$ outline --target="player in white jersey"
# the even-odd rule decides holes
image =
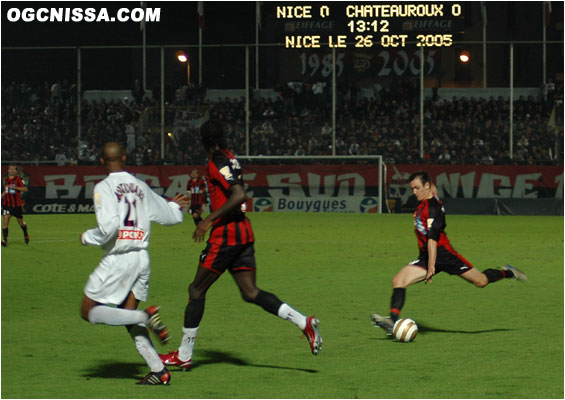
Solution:
[[[96,217],[98,226],[83,233],[80,238],[81,244],[101,246],[105,253],[99,264],[91,274],[85,286],[81,310],[82,318],[94,324],[104,324],[118,326],[126,326],[136,345],[137,349],[152,371],[137,384],[169,384],[170,375],[154,348],[148,333],[147,328],[153,331],[163,344],[169,339],[168,330],[160,320],[159,307],[151,306],[143,311],[137,311],[138,302],[147,300],[150,264],[148,251],[151,221],[170,226],[182,222],[183,216],[181,208],[189,204],[189,198],[180,194],[169,202],[159,196],[145,183],[123,170],[126,157],[122,146],[114,142],[105,144],[100,162],[107,168],[109,175],[94,187],[94,201]],[[117,309],[107,304],[119,305]]]

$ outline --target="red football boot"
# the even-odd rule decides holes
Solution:
[[[179,353],[178,350],[170,352],[167,354],[159,354],[159,356],[164,365],[169,366],[176,366],[180,367],[184,370],[186,370],[190,369],[191,365],[191,359],[184,361],[180,360],[178,356]]]
[[[323,341],[320,335],[318,328],[319,321],[315,316],[311,316],[306,319],[306,326],[304,330],[303,329],[304,334],[308,340],[311,349],[312,355],[317,355],[321,349]]]

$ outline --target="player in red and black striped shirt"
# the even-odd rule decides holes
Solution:
[[[190,195],[190,206],[189,210],[197,227],[202,220],[201,216],[202,212],[202,207],[206,200],[206,183],[203,179],[198,176],[198,172],[195,168],[191,173],[191,178],[187,184],[187,195]]]
[[[185,369],[190,367],[194,342],[204,311],[206,293],[213,283],[227,270],[231,273],[245,301],[256,304],[271,313],[292,322],[302,329],[309,342],[312,354],[317,354],[321,348],[322,342],[318,329],[318,319],[312,316],[306,317],[271,293],[259,289],[256,285],[256,269],[254,253],[254,233],[245,212],[247,196],[245,191],[241,166],[227,147],[222,125],[215,121],[207,121],[201,128],[202,143],[209,156],[207,168],[207,180],[211,203],[211,212],[197,227],[192,238],[198,242],[203,240],[207,231],[211,229],[206,248],[202,251],[195,278],[189,286],[189,301],[185,311],[183,336],[179,349],[160,357],[166,365],[175,365]]]
[[[421,171],[413,174],[409,177],[409,183],[414,195],[420,203],[414,214],[415,233],[417,238],[419,250],[419,258],[402,268],[392,280],[393,294],[391,299],[390,316],[384,317],[378,314],[372,314],[372,318],[376,325],[386,330],[389,335],[394,325],[399,316],[404,305],[407,287],[411,285],[422,281],[431,283],[434,275],[440,272],[444,271],[451,275],[457,275],[480,288],[484,287],[503,278],[511,278],[526,282],[527,278],[522,271],[510,265],[506,265],[499,269],[488,269],[482,272],[479,271],[453,248],[445,232],[446,223],[445,218],[445,212],[442,202],[437,198],[435,188],[426,172]]]
[[[2,246],[7,247],[8,230],[9,222],[12,216],[15,216],[24,234],[24,240],[27,245],[29,242],[29,237],[26,224],[23,219],[23,205],[21,197],[21,192],[27,192],[28,189],[19,175],[17,175],[17,167],[14,165],[9,165],[8,170],[8,176],[4,178],[4,189],[1,196],[2,198],[2,213],[3,217],[2,236]]]

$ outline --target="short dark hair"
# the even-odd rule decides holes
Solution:
[[[414,179],[419,178],[421,179],[422,185],[424,185],[428,182],[429,182],[431,186],[432,183],[427,172],[423,171],[418,171],[413,173],[409,176],[408,182],[412,182]]]
[[[108,142],[102,148],[100,157],[106,162],[116,162],[120,161],[125,154],[123,146],[119,143],[115,142]]]
[[[202,143],[206,150],[213,150],[217,146],[221,149],[227,149],[227,145],[224,132],[223,125],[218,121],[214,120],[210,120],[201,125],[200,131]]]

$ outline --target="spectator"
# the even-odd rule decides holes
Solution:
[[[451,155],[447,147],[444,147],[443,151],[442,152],[437,159],[438,163],[445,164],[449,164],[451,160]]]
[[[133,119],[126,125],[125,132],[127,140],[127,154],[130,154],[135,150],[136,146],[136,132]]]
[[[55,156],[55,161],[58,167],[59,166],[64,166],[67,164],[68,160],[66,154],[62,151],[61,147]]]
[[[60,84],[57,80],[51,87],[51,102],[55,104],[56,104],[62,101],[62,89]]]

